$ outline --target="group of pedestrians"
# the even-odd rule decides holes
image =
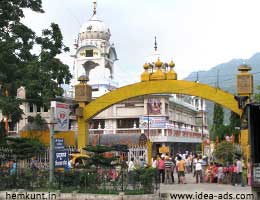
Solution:
[[[158,169],[158,178],[161,183],[170,184],[175,183],[174,172],[176,172],[179,184],[186,184],[185,175],[185,173],[190,173],[192,169],[191,170],[191,165],[187,164],[192,162],[189,162],[190,159],[188,155],[183,155],[179,153],[174,157],[167,154],[163,154],[153,158],[152,165],[152,167]]]
[[[205,174],[205,181],[209,183],[222,183],[231,184],[235,186],[238,185],[244,186],[245,184],[243,174],[243,169],[242,162],[240,158],[236,158],[234,162],[234,163],[225,166],[221,164],[217,163],[217,164],[210,163],[210,164],[207,168]],[[251,184],[251,169],[250,162],[248,162],[247,171],[247,180],[249,187]]]
[[[7,162],[1,164],[1,167],[0,167],[3,174],[7,174],[12,175],[16,174],[17,168],[17,164],[15,160],[11,160]]]
[[[177,183],[180,184],[187,184],[186,180],[185,175],[190,173],[194,178],[196,183],[220,183],[231,184],[235,186],[238,185],[245,186],[245,177],[243,177],[243,169],[242,162],[240,158],[236,158],[233,164],[225,166],[219,163],[212,163],[208,164],[207,159],[208,158],[204,158],[200,155],[190,153],[188,154],[183,154],[179,153],[174,156],[167,154],[159,154],[152,159],[152,166],[150,167],[157,169],[157,179],[160,183],[169,184]],[[139,161],[139,165],[135,165],[133,157],[128,164],[128,169],[129,179],[130,183],[133,182],[134,172],[137,168],[144,168],[145,165],[142,159]],[[251,186],[251,167],[249,161],[249,166],[247,166],[247,177],[248,185]]]

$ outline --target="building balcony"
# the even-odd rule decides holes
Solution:
[[[89,134],[123,134],[127,133],[128,134],[135,134],[137,133],[142,134],[142,133],[146,135],[152,142],[178,142],[197,143],[201,143],[203,137],[208,137],[208,130],[204,130],[202,131],[201,129],[197,131],[189,129],[180,128],[174,127],[165,129],[152,128],[148,129],[135,128],[128,128],[108,129],[89,129]]]

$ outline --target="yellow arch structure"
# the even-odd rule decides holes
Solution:
[[[184,94],[193,96],[197,96],[217,103],[238,114],[241,115],[242,111],[238,108],[236,100],[234,99],[234,95],[214,87],[204,84],[181,80],[161,80],[159,81],[153,81],[141,82],[125,86],[104,95],[91,102],[87,105],[84,103],[80,103],[80,107],[84,109],[83,117],[78,120],[78,147],[81,148],[88,144],[88,134],[87,132],[88,128],[86,122],[102,111],[111,106],[117,103],[130,98],[144,95],[153,94],[167,94],[165,93],[174,94]]]

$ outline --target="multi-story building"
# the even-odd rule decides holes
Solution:
[[[169,146],[171,152],[190,150],[195,150],[195,145],[201,143],[203,135],[208,135],[204,100],[197,97],[191,97],[183,95],[169,94],[152,94],[154,95],[143,96],[130,99],[112,106],[95,116],[90,123],[90,135],[96,134],[101,135],[106,134],[106,140],[102,140],[102,143],[111,144],[113,139],[118,136],[128,134],[129,138],[122,139],[121,143],[129,143],[131,134],[140,134],[144,133],[153,143],[153,147],[154,153],[159,151],[159,147],[164,146]],[[111,45],[109,40],[111,34],[110,30],[97,15],[96,10],[96,4],[94,1],[94,9],[92,17],[88,21],[82,25],[77,39],[75,42],[75,53],[73,57],[75,58],[74,79],[73,83],[77,84],[78,77],[84,74],[90,77],[89,83],[92,87],[93,97],[96,98],[112,90],[116,89],[117,86],[113,80],[114,74],[114,62],[118,59],[114,45]],[[161,56],[157,48],[157,43],[155,39],[155,48],[153,53],[147,57],[146,61],[149,65],[153,65]],[[167,68],[166,64],[163,69]]]

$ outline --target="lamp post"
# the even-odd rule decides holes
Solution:
[[[149,141],[150,129],[150,115],[149,117],[150,113],[149,109],[150,111],[149,104],[149,99],[148,97],[147,104],[147,114],[148,124],[147,128],[148,128],[147,132],[148,130],[147,136]]]
[[[204,134],[204,118],[203,113],[202,111],[202,116],[194,117],[197,119],[201,119],[202,120],[201,123],[201,148],[203,154],[204,147],[203,144],[204,146],[203,142]]]
[[[50,164],[49,171],[49,183],[52,185],[54,178],[54,125],[56,124],[54,116],[54,111],[55,113],[54,107],[51,107],[50,112],[51,117],[50,121],[49,125],[50,123],[50,143],[49,160],[49,166]]]

